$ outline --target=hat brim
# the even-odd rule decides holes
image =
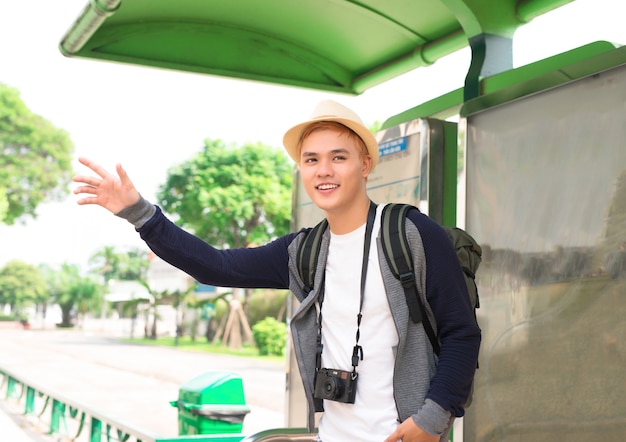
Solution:
[[[300,163],[300,153],[298,147],[301,135],[308,126],[315,122],[330,121],[339,123],[347,127],[357,134],[363,141],[372,160],[372,165],[371,169],[373,170],[377,164],[379,159],[379,148],[378,143],[370,130],[363,125],[351,119],[339,117],[325,116],[326,117],[314,118],[302,123],[296,125],[287,131],[283,138],[283,143],[287,152],[294,161],[298,164]]]

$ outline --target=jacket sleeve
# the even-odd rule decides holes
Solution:
[[[201,239],[185,231],[173,223],[164,215],[159,207],[155,205],[156,209],[154,214],[147,222],[137,229],[141,237],[155,254],[167,262],[188,274],[201,283],[223,287],[287,289],[289,280],[288,267],[288,246],[296,234],[290,234],[279,238],[265,245],[254,248],[217,249]]]
[[[459,417],[464,415],[464,406],[469,396],[478,360],[478,356],[481,339],[481,334],[469,296],[461,267],[456,254],[446,232],[435,222],[425,215],[416,211],[409,211],[409,218],[416,226],[422,238],[426,260],[426,296],[436,321],[437,332],[441,347],[437,369],[425,399],[430,399],[453,415]]]

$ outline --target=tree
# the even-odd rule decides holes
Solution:
[[[175,222],[217,247],[247,247],[267,242],[288,232],[291,218],[291,189],[293,166],[283,151],[260,143],[249,143],[239,147],[225,144],[220,140],[207,139],[203,150],[187,161],[170,169],[165,184],[160,187],[158,195],[159,203],[165,211],[178,217]],[[241,306],[236,294],[231,302],[231,314],[221,342],[237,349],[241,341],[237,332],[242,327],[246,336],[252,338],[251,329],[240,310]],[[245,298],[249,297],[250,292],[246,291]]]
[[[150,304],[149,308],[152,313],[152,324],[149,332],[146,324],[145,337],[155,340],[157,337],[157,320],[159,319],[158,310],[158,306],[166,303],[166,301],[173,301],[173,306],[177,309],[182,299],[183,299],[191,293],[194,287],[192,285],[185,291],[162,290],[160,291],[153,289],[147,281],[142,279],[137,282],[143,285],[151,296]],[[178,329],[181,327],[177,316],[176,325],[176,343],[178,343],[178,337],[180,333]]]
[[[109,281],[114,278],[119,272],[120,263],[123,259],[121,254],[116,251],[114,246],[104,246],[103,248],[97,251],[90,257],[89,262],[90,264],[95,266],[95,270],[102,275],[106,287]]]
[[[43,301],[46,294],[46,284],[42,274],[38,268],[29,264],[20,261],[14,260],[7,263],[0,271],[0,304],[8,304],[14,314],[19,315],[24,308],[34,303]]]
[[[132,248],[126,252],[117,250],[114,246],[105,246],[94,253],[89,260],[95,271],[102,275],[106,285],[110,280],[115,279],[128,281],[145,279],[149,265],[149,261],[147,255],[147,251],[140,248]]]
[[[244,247],[254,244],[264,243],[288,232],[291,218],[291,185],[293,168],[288,158],[282,151],[260,143],[244,145],[240,147],[226,145],[220,140],[206,140],[204,149],[185,162],[170,169],[165,184],[160,187],[158,195],[159,203],[165,211],[178,217],[177,223],[217,247]]]
[[[147,258],[147,252],[138,248],[134,248],[126,252],[118,252],[114,246],[105,246],[90,257],[89,263],[94,266],[94,270],[103,276],[105,291],[108,291],[109,281],[113,279],[126,280],[144,280],[149,266],[149,262]],[[102,302],[101,313],[103,319],[106,315],[106,300],[103,296]]]
[[[0,224],[5,219],[8,211],[8,201],[6,195],[6,191],[1,185],[0,187]]]
[[[102,276],[104,283],[104,289],[105,293],[108,293],[109,281],[114,278],[118,271],[120,261],[122,259],[120,254],[116,252],[114,246],[104,246],[103,248],[96,252],[90,257],[89,262],[91,265],[95,265],[95,270]],[[102,297],[101,314],[101,319],[105,319],[107,310],[106,300],[105,296]]]
[[[93,276],[81,276],[78,266],[64,263],[59,270],[48,268],[46,272],[46,278],[50,294],[53,301],[58,304],[61,309],[62,317],[60,326],[65,327],[69,327],[73,325],[73,313],[81,314],[83,317],[88,311],[97,309],[102,295],[102,285],[95,280]]]
[[[146,278],[147,272],[150,265],[148,258],[147,250],[141,248],[135,247],[121,254],[121,259],[117,270],[117,274],[114,275],[115,279],[126,280],[141,280]]]
[[[18,91],[0,83],[0,221],[10,225],[23,216],[36,217],[36,207],[43,201],[60,199],[67,194],[72,173],[71,162],[74,147],[66,131],[57,128],[40,116],[32,113],[21,100]]]

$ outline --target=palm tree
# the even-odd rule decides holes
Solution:
[[[92,255],[89,260],[90,264],[96,264],[96,270],[103,276],[105,294],[109,292],[109,281],[114,278],[118,271],[120,263],[122,259],[120,254],[116,252],[114,246],[104,246],[104,247]],[[107,309],[106,296],[103,296],[101,310],[101,319],[105,319]]]
[[[157,320],[159,319],[158,312],[158,306],[164,304],[166,300],[175,299],[174,306],[178,311],[178,307],[185,297],[189,295],[193,290],[195,286],[191,285],[183,292],[176,290],[164,290],[160,291],[154,290],[146,280],[140,279],[138,282],[145,287],[151,297],[149,310],[152,310],[152,322],[149,334],[146,326],[145,337],[155,340],[157,337]],[[180,327],[178,315],[177,314],[176,335],[176,343],[180,334],[179,329]]]

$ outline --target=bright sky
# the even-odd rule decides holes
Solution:
[[[68,132],[75,146],[75,157],[87,156],[112,170],[116,162],[121,162],[143,195],[154,201],[158,186],[165,181],[167,168],[201,149],[204,138],[220,138],[227,142],[260,141],[280,148],[283,133],[291,125],[308,116],[318,101],[331,97],[354,109],[369,126],[432,98],[462,86],[469,64],[469,49],[462,50],[435,63],[372,89],[357,97],[251,82],[83,59],[65,58],[58,50],[58,42],[89,1],[85,0],[44,1],[40,0],[0,1],[0,81],[18,89],[25,104],[32,110]],[[33,264],[45,263],[55,265],[67,262],[85,266],[90,255],[108,244],[118,247],[143,246],[132,226],[97,207],[77,206],[75,196],[69,194],[66,201],[40,206],[38,220],[29,220],[22,225],[0,226],[0,267],[14,258]],[[598,40],[626,43],[626,28],[623,24],[624,0],[577,0],[519,29],[515,37],[515,66],[523,65]],[[85,170],[76,162],[76,172]]]

